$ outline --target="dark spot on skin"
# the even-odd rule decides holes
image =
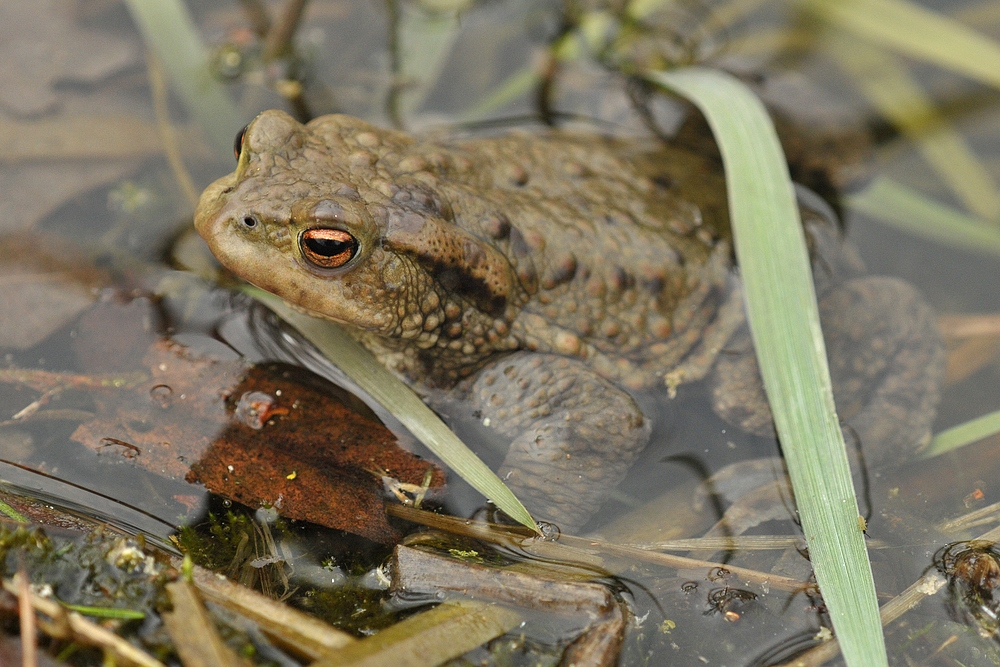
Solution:
[[[669,176],[665,174],[657,174],[652,177],[652,182],[660,188],[663,189],[668,189],[672,188],[674,184],[673,179]]]
[[[442,254],[436,247],[431,247],[415,255],[416,259],[421,263],[441,286],[445,293],[455,294],[476,303],[479,309],[495,317],[502,315],[507,305],[507,295],[503,293],[500,285],[491,286],[485,275],[476,275],[485,273],[481,266],[487,261],[484,251],[473,243],[467,243],[463,245],[461,256],[452,253]]]
[[[633,275],[620,266],[617,266],[612,269],[610,276],[610,283],[613,288],[620,292],[632,287],[635,283],[635,279]]]
[[[511,226],[509,233],[509,257],[516,270],[516,274],[523,287],[530,293],[534,293],[537,289],[537,273],[525,238],[517,227]]]
[[[460,291],[459,287],[461,283],[462,277],[457,269],[453,267],[438,268],[434,273],[437,280],[445,290],[452,293],[456,293]]]
[[[624,213],[618,212],[613,212],[608,214],[604,215],[604,220],[607,224],[612,226],[619,225],[631,226],[635,222],[631,217]]]
[[[518,187],[523,187],[529,182],[529,172],[523,167],[519,165],[509,165],[506,169],[506,177],[509,183]]]
[[[665,284],[665,279],[661,276],[654,276],[644,279],[642,282],[642,287],[649,292],[656,294],[662,290]]]
[[[454,212],[449,202],[442,199],[436,199],[436,205],[439,216],[446,221],[452,221],[454,218]]]

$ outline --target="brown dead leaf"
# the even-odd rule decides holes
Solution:
[[[148,350],[145,360],[151,378],[132,389],[94,392],[99,416],[78,427],[71,438],[98,452],[120,456],[157,474],[204,484],[211,491],[250,506],[263,504],[276,506],[285,517],[309,521],[387,543],[397,536],[385,518],[381,477],[390,477],[404,484],[420,486],[430,470],[430,487],[443,485],[443,473],[434,465],[399,448],[395,437],[375,419],[350,408],[335,396],[336,388],[306,371],[278,363],[250,368],[240,362],[225,362],[202,358],[178,344],[160,340]],[[250,394],[258,411],[247,410],[248,400],[238,409],[241,397]]]
[[[270,397],[272,401],[266,408],[272,416],[257,421],[253,416],[233,419],[208,452],[193,466],[189,479],[203,482],[210,490],[249,505],[267,501],[277,507],[283,515],[341,529],[389,544],[397,536],[384,517],[381,477],[419,487],[430,472],[430,487],[440,487],[445,480],[440,468],[399,448],[394,436],[375,419],[352,410],[331,394],[329,385],[314,376],[302,377],[302,371],[278,363],[254,368],[233,393],[229,402],[236,415],[246,412],[236,407],[242,397]]]

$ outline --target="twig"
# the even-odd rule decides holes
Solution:
[[[341,648],[356,641],[353,637],[313,617],[231,581],[220,575],[196,566],[192,573],[193,582],[204,599],[223,606],[260,624],[261,630],[282,646],[300,656],[312,660],[318,659],[333,650]],[[174,558],[171,563],[179,570],[182,565],[180,559]]]
[[[273,25],[267,33],[265,40],[263,58],[269,60],[285,55],[291,51],[291,40],[298,26],[306,4],[306,0],[287,0],[282,14],[277,23]]]
[[[47,633],[58,638],[71,639],[111,651],[125,664],[140,667],[166,667],[163,663],[128,642],[114,633],[88,620],[78,613],[68,611],[56,602],[44,598],[30,591],[23,591],[22,577],[18,576],[19,581],[4,579],[2,583],[3,588],[21,600],[23,595],[27,596],[31,606],[37,611],[49,617],[53,622],[38,625]]]
[[[387,93],[386,104],[386,111],[392,125],[397,129],[403,129],[403,123],[401,109],[400,94],[404,85],[402,80],[401,48],[399,34],[401,18],[401,11],[399,5],[399,0],[386,0],[386,7],[388,23],[388,42],[387,46],[390,62],[390,70],[392,74],[392,81]]]
[[[12,416],[10,422],[26,420],[35,414],[38,410],[49,402],[52,398],[60,393],[64,389],[61,387],[56,387],[45,392],[38,398],[30,403]]]
[[[163,146],[164,152],[177,183],[192,208],[197,204],[199,192],[184,164],[178,144],[176,132],[170,122],[169,113],[167,105],[167,91],[166,78],[157,56],[151,51],[147,51],[147,68],[154,105],[154,110],[158,132]]]
[[[240,0],[254,33],[259,37],[265,37],[271,28],[271,21],[266,8],[261,0]]]
[[[22,567],[16,578],[19,590],[18,599],[22,656],[22,667],[37,667],[37,641],[35,615],[29,601],[30,597],[30,590],[26,573]]]
[[[715,569],[722,568],[742,580],[767,585],[773,589],[799,592],[816,585],[812,583],[746,568],[650,551],[635,547],[612,544],[602,540],[563,535],[556,542],[537,538],[524,529],[481,522],[473,523],[466,520],[394,504],[387,504],[386,509],[387,513],[406,520],[454,533],[509,546],[514,545],[527,552],[582,565],[589,568],[606,567],[597,554],[601,554],[646,562],[676,569]]]
[[[0,370],[0,384],[20,384],[35,390],[46,392],[57,388],[64,389],[68,388],[77,389],[128,389],[134,387],[147,380],[150,376],[143,372],[135,372],[111,374],[100,374],[86,375],[63,373],[33,369],[6,368]]]
[[[975,315],[955,314],[943,315],[938,318],[939,327],[944,337],[948,339],[957,339],[988,336],[993,337],[1000,336],[1000,314],[993,313]]]

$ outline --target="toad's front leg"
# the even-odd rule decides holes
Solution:
[[[648,442],[650,435],[650,424],[632,397],[574,359],[548,354],[519,352],[486,366],[467,386],[466,396],[486,424],[512,442],[498,474],[537,518],[554,522],[564,531],[574,531],[585,523],[604,503]]]

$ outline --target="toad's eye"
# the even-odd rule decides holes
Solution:
[[[237,134],[235,138],[234,145],[234,152],[237,162],[241,156],[242,148],[243,144],[249,124],[241,129]]]
[[[308,229],[300,236],[300,245],[303,255],[308,262],[316,267],[329,269],[341,267],[351,260],[357,253],[359,246],[357,239],[347,232],[342,230],[325,228]]]

